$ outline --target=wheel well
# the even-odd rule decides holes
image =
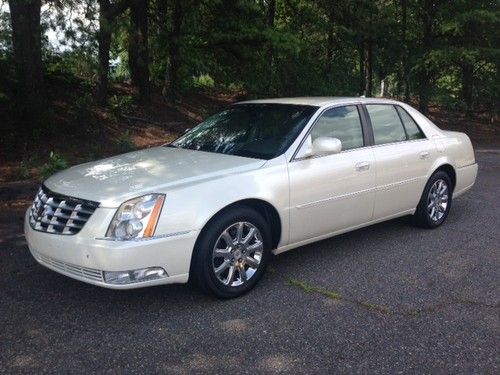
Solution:
[[[440,171],[447,173],[450,178],[454,189],[456,185],[456,173],[454,167],[449,164],[444,164],[437,168],[435,172]]]
[[[271,233],[272,241],[272,249],[276,248],[281,238],[282,226],[280,217],[275,207],[269,203],[263,200],[259,199],[245,199],[240,201],[235,202],[225,207],[218,212],[214,217],[215,217],[226,211],[234,208],[243,206],[251,208],[255,210],[261,214],[264,219],[268,222]]]

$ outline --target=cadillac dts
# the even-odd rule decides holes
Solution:
[[[449,214],[452,201],[474,185],[478,169],[470,139],[462,133],[441,130],[418,111],[403,103],[382,99],[313,97],[258,100],[234,104],[188,131],[172,143],[76,166],[55,174],[43,183],[25,217],[25,235],[32,255],[41,265],[78,280],[107,288],[126,289],[173,283],[184,283],[190,280],[220,298],[236,297],[250,290],[261,278],[271,256],[306,244],[397,217],[412,215],[415,225],[426,228],[435,228],[443,224]]]

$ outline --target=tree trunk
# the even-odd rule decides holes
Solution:
[[[382,80],[381,78],[380,89],[380,96],[383,97],[387,97],[388,95],[388,85],[386,81],[386,80],[385,76]]]
[[[268,88],[268,93],[273,92],[274,84],[274,78],[275,76],[274,71],[275,67],[274,60],[274,54],[273,45],[271,41],[266,49],[266,58],[268,65],[268,80],[267,84]],[[276,0],[269,0],[268,3],[266,18],[267,24],[270,29],[274,29],[275,22],[276,8]]]
[[[367,50],[365,64],[366,76],[365,85],[365,96],[368,97],[372,97],[373,93],[373,42],[370,38],[367,42]]]
[[[365,65],[365,50],[363,41],[362,41],[358,43],[359,61],[359,94],[360,96],[365,95],[365,84],[366,80]]]
[[[327,44],[326,59],[326,63],[325,70],[328,75],[332,72],[332,63],[334,51],[334,39],[333,30],[332,28],[328,31]]]
[[[97,35],[98,45],[98,58],[99,62],[98,69],[98,76],[99,78],[97,94],[97,101],[101,104],[106,104],[109,82],[109,70],[110,50],[112,34],[112,22],[129,7],[128,0],[121,0],[112,4],[111,4],[109,0],[99,0],[99,30]]]
[[[109,69],[110,49],[112,33],[110,15],[110,5],[109,0],[99,0],[99,4],[100,8],[99,13],[99,29],[97,37],[98,41],[98,53],[99,65],[98,69],[99,81],[97,95],[97,101],[101,104],[105,104],[107,98]]]
[[[403,47],[402,66],[402,76],[404,84],[404,101],[409,103],[410,97],[409,71],[408,56],[409,50],[407,40],[407,18],[408,0],[401,0],[402,16],[402,43]]]
[[[466,116],[469,117],[472,115],[473,107],[473,66],[465,62],[462,66],[462,94],[466,107]]]
[[[419,88],[419,111],[425,115],[429,113],[428,109],[430,97],[430,80],[428,72],[423,71],[418,74]]]
[[[428,53],[432,48],[433,40],[433,0],[424,0],[422,3],[422,25],[423,37],[422,41],[423,49],[423,56],[426,57]],[[428,108],[430,97],[430,86],[431,74],[427,66],[422,66],[418,74],[419,88],[419,108],[422,113],[426,115],[428,114]]]
[[[130,18],[129,41],[128,49],[129,69],[132,83],[139,89],[139,100],[144,103],[150,101],[149,62],[148,35],[148,0],[130,0]]]
[[[14,51],[14,57],[16,65],[16,71],[18,84],[17,89],[17,105],[19,112],[20,119],[26,127],[32,125],[31,121],[38,120],[39,115],[43,112],[45,95],[44,88],[41,46],[41,27],[40,22],[41,0],[26,0],[22,1],[14,0],[9,0],[12,30],[12,36]]]
[[[333,69],[333,61],[335,45],[334,26],[334,19],[335,15],[334,10],[335,9],[332,5],[328,17],[329,24],[328,29],[327,44],[326,65],[325,70],[327,74],[331,73]]]
[[[273,28],[275,23],[276,5],[276,1],[274,0],[270,0],[268,1],[267,16],[267,25],[271,28]]]
[[[182,0],[175,0],[173,5],[172,18],[172,26],[168,46],[168,54],[169,60],[167,76],[165,82],[164,90],[169,100],[174,101],[179,97],[179,51],[181,32],[183,17]]]

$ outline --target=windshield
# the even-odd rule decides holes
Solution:
[[[282,154],[291,144],[302,130],[317,108],[312,106],[280,104],[271,104],[240,104],[232,106],[222,112],[212,116],[191,130],[169,145],[173,147],[227,154],[268,160]]]

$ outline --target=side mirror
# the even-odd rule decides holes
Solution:
[[[330,137],[319,137],[312,141],[311,135],[309,135],[302,146],[296,157],[300,159],[308,158],[319,155],[323,155],[339,153],[342,148],[341,142],[339,139]]]
[[[313,155],[335,154],[340,152],[342,148],[341,142],[338,138],[328,137],[318,137],[313,141],[312,145],[312,149]]]

